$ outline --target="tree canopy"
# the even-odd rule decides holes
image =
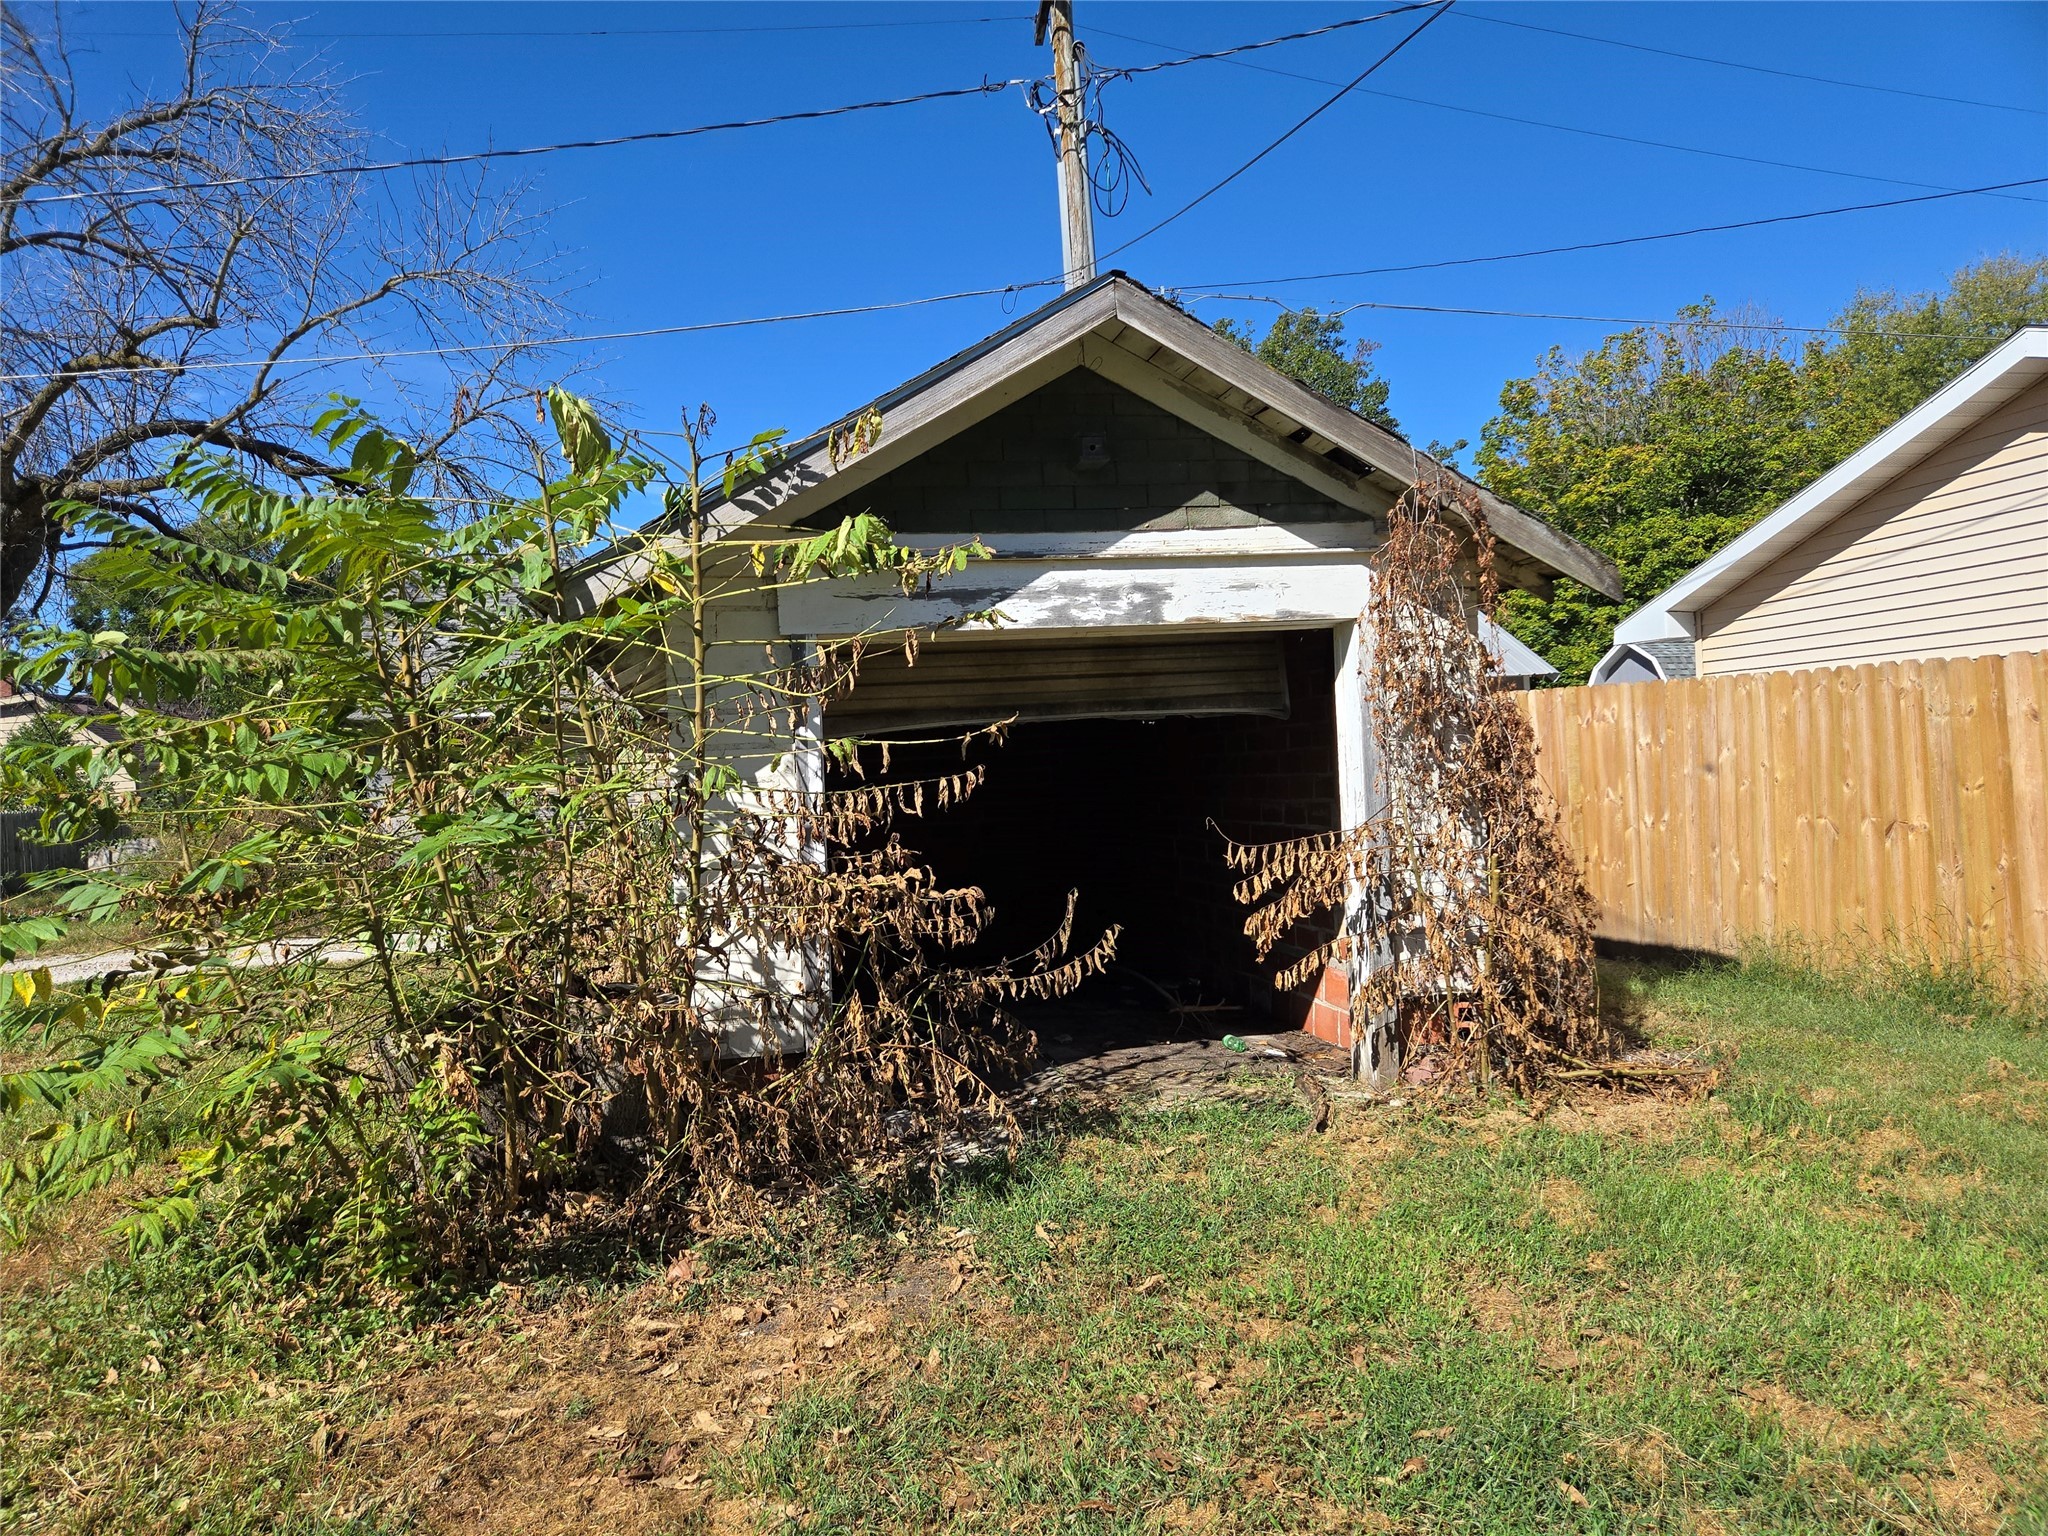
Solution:
[[[0,628],[38,614],[76,556],[106,542],[74,533],[88,514],[110,513],[176,538],[186,517],[170,468],[195,443],[233,454],[275,488],[342,484],[344,472],[303,429],[321,392],[301,363],[319,352],[412,354],[364,368],[365,381],[398,401],[425,474],[445,492],[475,494],[492,482],[497,460],[529,456],[521,420],[533,399],[529,344],[560,322],[549,266],[532,248],[543,228],[518,186],[494,191],[482,176],[417,168],[408,175],[372,178],[352,168],[369,155],[370,138],[349,118],[344,84],[217,0],[206,0],[179,18],[180,67],[157,84],[106,81],[95,58],[66,49],[63,11],[0,10],[0,275],[8,296],[0,365]],[[437,361],[417,354],[443,343],[456,348]]]
[[[1566,580],[1548,602],[1518,592],[1503,599],[1502,622],[1559,667],[1563,682],[1582,682],[1612,641],[1614,625],[1925,399],[2024,324],[2048,321],[2048,259],[1999,256],[1963,269],[1938,293],[1862,292],[1832,320],[1834,333],[1797,344],[1752,315],[1719,311],[1711,299],[1685,309],[1671,326],[1628,330],[1575,357],[1553,348],[1533,376],[1508,382],[1477,451],[1477,475],[1488,488],[1611,558],[1622,574],[1626,600],[1617,604]]]
[[[1375,374],[1372,359],[1380,344],[1361,338],[1346,351],[1342,316],[1324,316],[1311,306],[1300,310],[1283,312],[1255,343],[1250,325],[1224,318],[1216,323],[1215,330],[1266,363],[1310,389],[1389,430],[1399,432],[1398,424],[1388,407],[1390,384]]]

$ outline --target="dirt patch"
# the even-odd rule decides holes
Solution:
[[[1225,1528],[1225,1518],[1221,1510],[1209,1503],[1191,1504],[1185,1498],[1175,1498],[1152,1511],[1147,1522],[1147,1530],[1181,1536],[1185,1533],[1217,1532]]]
[[[1672,1464],[1685,1459],[1673,1442],[1660,1430],[1652,1428],[1638,1435],[1594,1441],[1594,1445],[1619,1465],[1638,1482],[1660,1486],[1670,1475]]]
[[[1466,1306],[1478,1327],[1488,1333],[1514,1335],[1523,1332],[1530,1311],[1518,1292],[1504,1286],[1482,1285],[1465,1292]]]
[[[1915,1502],[1938,1513],[1947,1525],[1975,1536],[1990,1536],[2004,1527],[1997,1510],[2006,1492],[2006,1484],[1983,1457],[1976,1452],[1950,1453],[1941,1472],[1928,1477],[1910,1476],[1900,1478],[1900,1486]]]
[[[1855,1141],[1855,1153],[1865,1169],[1876,1169],[1887,1164],[1906,1165],[1924,1159],[1929,1155],[1924,1145],[1913,1135],[1895,1126],[1887,1125],[1862,1133]]]
[[[1538,1203],[1550,1220],[1563,1230],[1576,1235],[1586,1233],[1598,1225],[1598,1218],[1583,1187],[1568,1179],[1553,1178],[1545,1181],[1538,1192]]]
[[[1925,1205],[1952,1203],[1987,1182],[1981,1169],[1961,1171],[1939,1166],[1941,1159],[1910,1134],[1893,1126],[1884,1126],[1859,1136],[1854,1148],[1863,1170],[1856,1187],[1866,1196],[1894,1196]]]
[[[2048,1432],[2048,1407],[2024,1396],[1979,1370],[1971,1372],[1967,1377],[1947,1383],[1950,1394],[1957,1401],[1969,1404],[1981,1412],[1986,1429],[2015,1446],[2030,1447]]]
[[[1551,1109],[1546,1117],[1555,1128],[1571,1134],[1589,1134],[1663,1145],[1675,1141],[1694,1127],[1702,1111],[1699,1101],[1690,1095],[1661,1095],[1582,1091],[1567,1095]]]
[[[0,1239],[0,1297],[17,1296],[85,1282],[81,1278],[96,1264],[115,1255],[118,1248],[106,1231],[134,1191],[105,1188],[58,1209],[45,1224],[32,1228],[25,1240],[18,1244]]]
[[[1240,1319],[1237,1324],[1237,1332],[1246,1340],[1255,1345],[1265,1346],[1303,1335],[1307,1330],[1307,1325],[1294,1320],[1252,1317]]]
[[[757,1511],[752,1502],[730,1500],[716,1478],[718,1466],[765,1430],[789,1395],[820,1380],[878,1382],[943,1367],[941,1362],[905,1358],[904,1333],[944,1311],[985,1308],[970,1251],[907,1263],[893,1275],[853,1283],[825,1277],[767,1285],[745,1298],[693,1306],[661,1284],[576,1311],[560,1306],[514,1307],[501,1328],[460,1347],[454,1359],[401,1381],[385,1419],[357,1430],[341,1448],[336,1477],[360,1492],[356,1508],[417,1510],[430,1529],[502,1533],[659,1530],[693,1520],[714,1530],[753,1530]]]
[[[1898,1180],[1897,1188],[1908,1200],[1924,1204],[1950,1204],[1960,1199],[1963,1195],[1984,1185],[1986,1176],[1980,1169],[1966,1174],[1914,1172]]]
[[[2041,1106],[2001,1090],[1990,1090],[1962,1095],[1954,1101],[1957,1108],[1990,1119],[2000,1121],[2015,1121],[2030,1125],[2039,1123],[2046,1117]]]
[[[1782,1386],[1771,1383],[1754,1383],[1743,1386],[1738,1393],[1752,1417],[1775,1417],[1787,1435],[1830,1450],[1858,1448],[1880,1443],[1884,1437],[1882,1427],[1799,1397]]]

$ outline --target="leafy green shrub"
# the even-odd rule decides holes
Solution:
[[[120,1226],[135,1246],[161,1244],[214,1210],[251,1260],[400,1281],[490,1261],[510,1216],[572,1188],[609,1185],[629,1214],[658,1221],[704,1205],[744,1206],[789,1171],[937,1145],[972,1113],[1002,1114],[985,1077],[1026,1043],[1002,1010],[1007,997],[1060,991],[1106,958],[1108,939],[1068,959],[1064,933],[1018,964],[970,969],[943,963],[986,923],[979,892],[943,890],[885,830],[897,811],[963,796],[974,779],[827,792],[820,743],[798,729],[857,666],[859,646],[826,653],[727,638],[720,609],[799,582],[881,572],[909,585],[960,567],[976,550],[906,551],[866,515],[826,531],[718,544],[705,517],[701,459],[679,483],[610,439],[583,401],[550,396],[565,466],[517,496],[454,511],[412,495],[414,451],[347,406],[316,424],[344,469],[318,494],[277,494],[217,457],[188,456],[175,476],[198,518],[246,532],[238,547],[186,542],[79,511],[107,548],[94,578],[140,629],[37,632],[12,667],[26,682],[81,688],[121,713],[120,741],[17,742],[0,759],[9,782],[38,797],[57,836],[114,825],[125,810],[114,769],[125,765],[175,831],[165,859],[57,880],[65,911],[139,917],[157,937],[148,966],[80,996],[25,974],[0,1023],[0,1048],[30,1063],[0,1077],[14,1155],[0,1170],[0,1219],[17,1228],[42,1203],[122,1183],[132,1203]],[[573,556],[607,538],[627,498],[660,490],[666,531],[628,544],[636,578],[593,599]],[[55,925],[31,920],[0,932],[10,952],[33,953]],[[727,483],[769,468],[772,436],[727,463]]]

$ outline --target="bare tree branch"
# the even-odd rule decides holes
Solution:
[[[505,349],[485,362],[416,360],[384,370],[375,387],[402,403],[392,426],[423,444],[427,473],[473,489],[523,434],[536,353],[525,344],[560,328],[549,263],[532,255],[540,228],[519,187],[492,189],[480,175],[420,175],[380,180],[304,174],[361,160],[364,141],[333,78],[293,61],[284,41],[211,0],[184,19],[176,84],[97,119],[79,111],[79,82],[53,6],[33,24],[24,6],[0,6],[0,274],[9,297],[0,336],[0,544],[0,627],[37,610],[59,572],[68,506],[87,505],[174,532],[186,518],[168,473],[178,455],[203,445],[241,457],[262,471],[297,480],[337,474],[303,425],[330,385],[294,362],[306,353],[481,344]],[[222,186],[218,182],[283,175],[298,179]]]

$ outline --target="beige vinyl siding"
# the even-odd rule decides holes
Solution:
[[[2048,649],[2048,382],[2018,396],[1819,530],[1701,613],[1697,663],[1701,676]]]

